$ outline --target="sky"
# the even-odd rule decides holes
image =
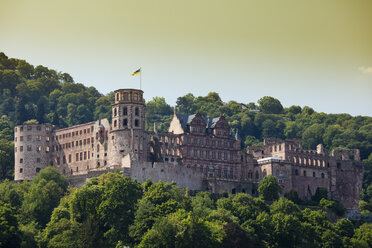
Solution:
[[[222,0],[108,0],[104,1],[64,0],[0,0],[0,50],[10,57],[24,59],[34,65],[43,65],[55,70],[69,73],[76,82],[95,87],[103,94],[121,88],[139,88],[139,76],[130,76],[137,68],[142,67],[142,90],[147,101],[156,96],[164,97],[169,104],[175,105],[177,97],[190,93],[203,96],[212,91],[219,93],[223,101],[233,100],[244,103],[255,102],[263,96],[272,96],[280,100],[284,107],[296,105],[313,107],[317,112],[334,113],[349,113],[353,115],[372,115],[372,0],[366,0]]]

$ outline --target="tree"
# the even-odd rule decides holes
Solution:
[[[0,180],[8,178],[8,179],[12,179],[14,168],[14,145],[10,142],[6,140],[2,139],[0,139]]]
[[[222,241],[222,247],[225,248],[251,248],[255,247],[254,244],[254,239],[248,235],[248,233],[240,227],[237,223],[231,222],[229,223],[228,223],[223,226],[223,230],[226,234]]]
[[[316,191],[314,195],[313,197],[312,195],[312,201],[316,201],[314,202],[319,203],[322,198],[327,199],[328,199],[328,192],[326,188],[322,187],[317,187]]]
[[[15,214],[14,208],[11,207],[10,204],[5,203],[0,200],[0,247],[19,247],[19,246],[21,239],[21,234],[18,227],[18,223],[17,218]]]
[[[196,110],[195,105],[194,107],[195,102],[195,98],[193,94],[190,93],[182,97],[178,97],[177,100],[176,105],[180,112],[180,113],[187,114],[193,114]]]
[[[24,195],[24,199],[21,210],[22,222],[25,223],[35,221],[43,228],[49,222],[51,213],[56,206],[58,206],[61,197],[63,196],[67,189],[68,181],[56,168],[48,167],[42,170],[41,170],[39,174],[35,177],[31,183],[29,191]]]
[[[273,97],[267,96],[265,96],[258,100],[259,108],[262,112],[270,114],[279,114],[283,112],[283,107],[279,100]]]
[[[279,199],[279,195],[282,191],[282,189],[277,180],[275,176],[269,175],[267,175],[261,180],[258,187],[258,191],[261,197],[265,200],[269,201],[273,201]]]
[[[271,210],[270,211],[272,214],[281,213],[288,215],[301,216],[301,212],[298,206],[294,203],[286,198],[280,198],[279,200],[272,202],[274,203],[270,206]]]
[[[304,131],[302,136],[303,144],[304,147],[310,149],[315,149],[317,145],[323,143],[322,140],[323,135],[324,131],[324,126],[320,124],[313,124],[313,125],[309,127]]]
[[[297,204],[299,204],[301,200],[299,198],[297,191],[296,191],[293,189],[290,190],[290,191],[284,194],[284,197],[293,202]]]

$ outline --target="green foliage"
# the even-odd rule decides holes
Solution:
[[[258,100],[259,108],[262,112],[272,114],[278,114],[282,113],[283,109],[283,107],[280,102],[279,100],[269,96],[265,96]]]
[[[279,195],[282,191],[282,189],[278,182],[276,177],[271,175],[267,175],[259,182],[258,191],[260,195],[264,200],[269,201],[273,201],[279,199]]]
[[[320,201],[319,205],[324,208],[327,209],[328,209],[334,213],[338,216],[343,216],[345,213],[345,209],[341,203],[337,201],[333,200],[334,201],[327,200],[323,198]]]
[[[18,247],[20,244],[21,238],[21,234],[18,228],[18,222],[17,217],[16,217],[14,208],[11,207],[10,204],[5,203],[0,200],[0,247]]]
[[[284,197],[293,202],[297,204],[298,204],[302,201],[299,198],[297,191],[296,191],[293,189],[290,190],[290,191],[284,194]]]
[[[327,199],[328,199],[328,192],[326,188],[322,187],[318,187],[315,193],[313,197],[312,195],[312,201],[317,202],[315,203],[319,203],[322,198]]]

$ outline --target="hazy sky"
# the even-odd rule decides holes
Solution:
[[[0,50],[10,57],[26,59],[30,63],[36,65],[40,64],[72,75],[76,82],[95,87],[104,94],[119,88],[139,88],[139,77],[129,75],[141,66],[143,71],[142,85],[147,101],[156,96],[163,96],[173,106],[177,98],[190,92],[197,96],[213,91],[218,92],[224,101],[233,100],[245,103],[254,102],[266,95],[278,98],[285,107],[292,105],[309,106],[320,112],[335,113],[347,112],[353,115],[372,115],[372,0],[366,0],[204,0],[119,0],[115,1],[41,0],[0,0]]]

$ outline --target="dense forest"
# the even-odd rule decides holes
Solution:
[[[64,177],[44,172],[31,182],[14,184],[4,181],[0,186],[0,234],[24,246],[60,247],[81,246],[85,242],[99,242],[103,248],[127,245],[143,247],[182,247],[197,246],[196,240],[227,247],[236,247],[228,242],[244,242],[259,247],[263,246],[276,247],[342,247],[329,244],[324,240],[341,241],[345,247],[368,247],[372,233],[366,231],[372,226],[351,223],[344,218],[334,223],[330,222],[324,210],[332,204],[325,202],[317,210],[301,209],[295,204],[282,198],[272,204],[246,195],[229,196],[216,200],[206,193],[190,196],[185,191],[170,184],[140,184],[115,175],[108,175],[92,181],[81,189],[68,189]],[[362,213],[372,213],[372,117],[320,113],[307,106],[303,107],[297,106],[283,107],[279,100],[265,95],[256,103],[252,102],[240,103],[235,101],[223,102],[217,92],[211,92],[204,96],[195,96],[191,93],[178,98],[175,107],[178,113],[191,114],[198,112],[205,116],[225,116],[234,131],[238,131],[242,139],[242,148],[252,145],[260,145],[265,137],[275,137],[283,139],[302,139],[304,148],[313,149],[321,142],[330,151],[335,148],[360,148],[365,170],[360,206]],[[0,52],[0,180],[13,178],[14,153],[13,136],[13,126],[29,122],[50,123],[60,127],[65,127],[104,118],[111,118],[111,105],[114,99],[112,92],[104,96],[94,88],[78,83],[67,73],[59,72],[41,65],[33,66],[24,60],[11,58]],[[173,114],[173,107],[168,104],[163,97],[156,97],[146,102],[146,129],[151,132],[155,121],[161,131],[166,131]],[[278,226],[296,227],[292,230],[283,230]],[[112,204],[123,211],[118,213],[112,210]],[[7,247],[4,242],[1,238],[0,247]],[[115,201],[124,196],[125,202]]]
[[[217,197],[211,196],[209,192],[201,192],[191,195],[187,189],[180,188],[173,183],[153,183],[149,181],[141,184],[123,176],[119,173],[108,173],[92,179],[81,188],[68,188],[68,180],[55,168],[47,167],[38,174],[31,182],[15,183],[5,181],[0,184],[0,247],[62,247],[66,248],[103,247],[174,248],[193,247],[197,248],[230,247],[243,248],[250,247],[319,247],[336,248],[345,247],[366,248],[372,246],[372,224],[359,221],[352,221],[337,216],[342,214],[343,208],[333,202],[320,197],[326,197],[326,192],[315,194],[313,201],[318,203],[310,207],[294,203],[296,194],[291,193],[279,198],[281,188],[274,176],[266,176],[260,183],[258,189],[261,198],[255,198],[247,194],[241,193],[234,195],[223,194]]]

